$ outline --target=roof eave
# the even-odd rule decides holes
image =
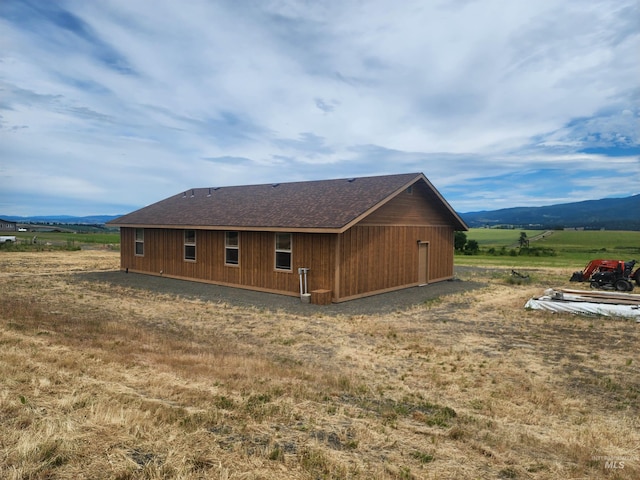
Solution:
[[[201,230],[224,231],[238,231],[279,232],[302,233],[341,233],[342,229],[339,227],[302,227],[280,226],[244,226],[222,225],[181,225],[159,224],[127,223],[114,223],[109,226],[124,228],[172,229],[179,230]]]

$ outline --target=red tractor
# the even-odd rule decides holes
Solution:
[[[598,259],[590,261],[583,271],[575,272],[571,277],[570,281],[584,282],[589,281],[591,288],[605,289],[621,291],[632,291],[634,287],[633,281],[640,286],[640,267],[633,272],[633,268],[637,262],[633,260],[626,262],[618,260],[606,260]]]

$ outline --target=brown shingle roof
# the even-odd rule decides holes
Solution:
[[[111,225],[123,226],[202,227],[227,227],[243,229],[285,229],[296,230],[307,229],[336,231],[343,228],[405,188],[421,179],[428,183],[423,174],[419,173],[328,180],[211,188],[194,188],[168,198],[111,221]],[[453,215],[452,223],[465,225],[439,194],[438,196]]]

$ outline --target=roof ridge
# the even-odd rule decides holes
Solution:
[[[372,175],[356,177],[346,177],[322,179],[310,180],[303,180],[287,182],[271,182],[252,184],[223,185],[199,187],[191,187],[184,190],[186,192],[196,189],[213,189],[229,188],[250,187],[273,186],[282,186],[298,184],[303,184],[327,182],[337,182],[343,180],[348,181],[352,179],[356,181],[359,180],[379,178],[407,176],[407,177],[423,175],[423,172],[411,172],[409,173],[377,175]]]

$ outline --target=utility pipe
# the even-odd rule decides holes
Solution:
[[[307,272],[311,269],[307,268],[298,268],[299,277],[300,281],[300,296],[301,296],[308,293],[307,274]]]

